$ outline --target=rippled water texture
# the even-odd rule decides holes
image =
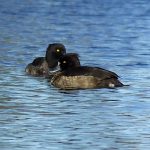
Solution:
[[[29,149],[36,150],[76,150],[74,149],[89,150],[150,150],[150,0],[64,0],[30,0],[26,1],[16,0],[1,0],[0,3],[0,114],[0,150],[25,150]],[[60,42],[64,44],[69,52],[75,52],[79,53],[82,65],[99,66],[114,71],[119,75],[122,82],[131,86],[115,89],[95,89],[71,91],[61,91],[51,86],[45,78],[32,77],[25,74],[24,70],[25,66],[38,56],[44,56],[47,45],[54,42]]]

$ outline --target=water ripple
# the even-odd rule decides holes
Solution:
[[[136,0],[130,1],[122,1],[116,0],[108,1],[73,1],[42,0],[34,1],[7,1],[1,0],[0,21],[0,42],[1,46],[0,51],[0,111],[1,115],[0,120],[0,146],[2,150],[17,149],[15,150],[31,149],[40,150],[44,148],[46,150],[52,149],[57,150],[64,149],[68,150],[73,149],[91,149],[98,150],[110,149],[114,150],[125,149],[141,149],[148,150],[150,146],[150,136],[149,132],[150,126],[150,101],[150,84],[149,80],[150,78],[149,71],[150,57],[149,50],[150,44],[148,39],[150,39],[149,14],[149,0],[140,1]],[[79,53],[82,65],[99,66],[116,72],[121,78],[120,80],[128,86],[122,88],[112,89],[99,89],[77,90],[67,91],[58,89],[50,85],[46,78],[33,77],[26,75],[24,71],[25,66],[38,56],[44,56],[47,45],[54,42],[62,42],[66,47],[68,52],[75,52]]]

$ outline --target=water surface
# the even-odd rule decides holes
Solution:
[[[124,1],[116,0],[103,0],[99,1],[93,0],[77,0],[73,1],[45,0],[21,1],[13,0],[7,1],[1,0],[0,5],[0,84],[0,149],[5,150],[24,150],[28,149],[37,150],[47,150],[51,149],[56,150],[74,150],[78,149],[85,150],[150,150],[150,65],[150,1],[146,0],[128,0]],[[122,82],[131,86],[115,89],[95,89],[68,91],[63,91],[53,87],[43,78],[29,76],[24,73],[25,66],[38,56],[44,56],[48,43],[61,42],[66,46],[68,52],[75,52],[79,53],[82,65],[99,66],[115,72],[119,75]]]

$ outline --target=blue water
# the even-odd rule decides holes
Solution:
[[[150,0],[144,0],[71,0],[30,0],[26,1],[16,0],[1,0],[0,3],[0,150],[7,150],[78,150],[150,150]],[[115,89],[94,89],[71,91],[61,91],[53,87],[43,78],[29,76],[25,74],[24,70],[25,66],[38,56],[44,56],[48,43],[58,42],[63,43],[66,47],[68,52],[75,52],[79,53],[82,65],[98,66],[115,72],[119,75],[122,82],[131,86]]]

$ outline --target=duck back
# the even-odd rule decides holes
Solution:
[[[67,76],[79,76],[77,75],[81,76],[79,75],[90,76],[97,77],[101,79],[101,80],[109,78],[117,78],[119,77],[116,73],[106,70],[102,68],[96,67],[81,66],[79,67],[71,68],[64,71],[64,74]]]

